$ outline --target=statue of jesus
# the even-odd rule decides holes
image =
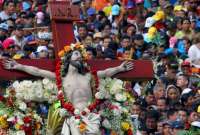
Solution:
[[[65,71],[66,74],[62,77],[62,81],[64,90],[64,96],[68,98],[69,101],[73,104],[74,108],[78,109],[82,112],[85,107],[87,107],[88,103],[92,98],[92,94],[91,83],[92,76],[90,72],[85,72],[84,67],[85,69],[85,65],[81,51],[77,50],[74,50],[67,54],[65,58],[65,62],[64,67]],[[5,69],[23,71],[32,75],[56,80],[56,76],[54,72],[51,72],[46,70],[40,69],[36,67],[25,65],[20,64],[13,60],[9,59],[10,60],[4,60],[3,64]],[[123,72],[128,71],[133,69],[133,64],[134,63],[125,61],[120,65],[116,67],[109,68],[101,71],[97,71],[97,75],[99,78],[110,77],[120,72]],[[61,134],[62,135],[82,135],[82,134],[76,126],[74,121],[75,120],[71,118],[70,120],[64,122],[63,127]],[[96,135],[101,132],[99,130],[99,125],[96,125],[96,130],[87,132],[83,135]],[[95,127],[94,123],[93,126]]]

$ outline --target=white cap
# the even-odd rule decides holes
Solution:
[[[36,53],[37,52],[38,53],[42,51],[48,51],[48,48],[45,46],[38,46]]]
[[[153,25],[156,21],[153,17],[149,17],[146,19],[145,26],[147,28],[148,28],[152,26],[153,26]]]
[[[52,38],[52,34],[49,32],[38,32],[38,34],[37,34],[39,39],[47,40],[51,40]]]
[[[4,23],[1,23],[0,25],[0,29],[2,29],[8,31],[8,24]]]
[[[181,95],[189,93],[189,92],[193,90],[189,88],[185,88],[182,92]]]
[[[191,123],[191,125],[196,127],[200,128],[200,121],[195,121]]]

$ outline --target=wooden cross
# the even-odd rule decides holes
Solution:
[[[68,0],[63,1],[59,1],[53,0],[55,1],[49,1],[49,5],[51,14],[53,37],[54,46],[55,46],[56,59],[58,59],[58,55],[59,50],[62,50],[65,45],[68,44],[75,42],[74,39],[73,25],[73,21],[78,21],[80,16],[79,11],[79,7],[76,5],[72,5],[72,3]],[[143,60],[139,60],[137,61],[133,61],[134,63],[134,70],[129,71],[129,72],[117,74],[115,77],[125,80],[149,80],[153,78],[153,65],[151,61]],[[41,59],[20,59],[22,60],[18,60],[18,62],[24,64],[38,67],[46,70],[55,71],[55,64],[56,66],[55,60]],[[4,80],[19,79],[28,78],[32,78],[34,77],[23,72],[17,71],[11,71],[3,69],[2,64],[0,67],[0,79]],[[101,70],[105,69],[109,67],[113,67],[118,65],[122,62],[117,60],[112,61],[98,60],[92,60],[87,62],[90,64],[92,70]]]

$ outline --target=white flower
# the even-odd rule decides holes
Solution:
[[[72,50],[75,48],[76,44],[71,44],[70,47]]]
[[[22,130],[18,131],[17,130],[16,135],[25,135],[25,132]]]
[[[48,83],[48,85],[45,85],[44,88],[49,90],[53,90],[54,88],[54,84],[52,83]]]
[[[105,95],[103,92],[100,91],[96,93],[95,96],[97,99],[104,99]]]
[[[63,117],[67,116],[68,113],[67,113],[66,109],[60,109],[59,112],[60,116]]]
[[[121,109],[121,104],[118,102],[112,102],[113,105],[119,107],[117,108]]]
[[[27,109],[27,105],[23,102],[20,102],[19,105],[19,109],[23,111],[25,111]]]
[[[26,87],[30,87],[32,85],[32,81],[26,80],[25,79],[22,83],[22,85],[24,85]]]
[[[31,101],[32,100],[31,95],[25,94],[24,96],[24,100],[27,101]]]
[[[87,108],[84,109],[84,110],[87,114],[90,113],[90,110]]]
[[[19,87],[20,83],[19,85],[19,81],[15,81],[13,84],[13,86],[15,89]]]
[[[17,123],[20,125],[23,125],[24,123],[22,119],[18,119]]]
[[[123,107],[122,106],[122,110],[124,113],[128,113],[129,112],[127,108]]]
[[[121,115],[121,111],[118,109],[113,109],[113,115],[119,117]]]
[[[48,101],[50,104],[57,100],[57,96],[53,95],[52,94],[51,98],[48,99]]]
[[[46,85],[50,82],[50,80],[46,78],[45,77],[42,81],[43,84]]]
[[[114,79],[111,85],[110,92],[111,94],[115,94],[120,92],[123,88],[123,81],[122,81],[118,79]]]
[[[42,99],[43,97],[43,90],[41,89],[37,89],[39,90],[35,91],[35,93],[37,97],[37,98]]]
[[[24,97],[23,93],[19,92],[16,93],[16,98],[19,99],[24,99]]]
[[[80,123],[80,119],[75,119],[75,122],[78,126]]]
[[[79,115],[80,114],[80,110],[79,109],[75,109],[74,112],[75,115]]]
[[[111,126],[110,122],[106,119],[104,119],[102,123],[102,126],[106,128],[106,129],[110,129],[111,127]]]
[[[125,94],[124,94],[119,93],[115,94],[115,99],[120,102],[123,102],[127,100],[127,98]]]
[[[9,122],[13,122],[15,119],[14,115],[13,117],[8,118],[7,121]]]
[[[51,98],[49,94],[51,93],[45,92],[43,95],[44,99],[48,99],[46,100],[51,99]]]

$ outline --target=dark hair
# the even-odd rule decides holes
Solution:
[[[183,18],[182,21],[182,25],[184,21],[188,21],[190,24],[191,22],[189,18]]]
[[[195,92],[194,94],[191,90],[190,92],[182,95],[181,97],[181,101],[183,105],[187,102],[188,102],[189,97],[191,97],[195,96]]]
[[[148,94],[153,95],[153,91],[154,90],[150,89],[145,91],[145,95],[150,95]]]
[[[65,55],[64,60],[64,70],[65,74],[62,74],[62,77],[65,77],[68,72],[69,66],[71,62],[71,57],[73,53],[73,51],[70,51],[69,53]],[[79,68],[78,69],[78,73],[83,74],[87,73],[86,72],[86,69],[83,67]],[[75,49],[74,51],[76,51]],[[77,51],[79,51],[78,49]]]
[[[6,1],[5,0],[3,6],[7,6],[6,7],[11,3],[13,3],[16,7],[16,3],[14,1],[10,0]]]
[[[176,113],[178,111],[175,109],[169,109],[167,112],[167,118],[168,118]]]
[[[83,28],[87,30],[88,30],[88,29],[87,25],[83,24],[82,24],[78,26],[78,30],[81,28]]]
[[[121,38],[121,41],[125,40],[123,39],[127,39],[130,40],[131,38],[129,36],[125,35]]]
[[[108,35],[103,37],[103,41],[106,39],[111,39],[112,42],[112,38]]]
[[[158,111],[155,110],[151,110],[147,112],[146,119],[148,118],[152,118],[156,120],[157,122],[159,119],[159,115]]]
[[[131,105],[134,106],[132,105],[139,106],[141,110],[141,106],[139,102],[135,102]]]
[[[87,51],[92,53],[94,57],[95,56],[96,58],[97,53],[95,49],[96,48],[91,47],[87,47],[86,50]]]

